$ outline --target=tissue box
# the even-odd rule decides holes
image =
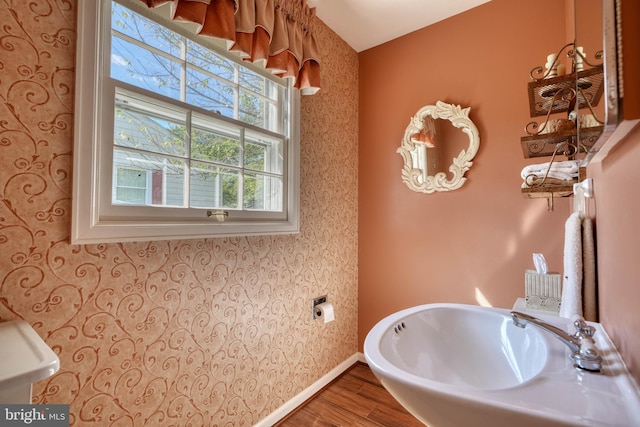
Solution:
[[[545,274],[540,274],[533,270],[525,270],[525,295],[526,307],[539,310],[544,310],[556,313],[560,311],[561,297],[561,275],[553,273]]]

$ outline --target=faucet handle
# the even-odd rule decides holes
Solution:
[[[574,335],[575,337],[580,339],[585,338],[592,338],[595,332],[595,328],[592,326],[587,324],[585,320],[581,317],[574,320],[574,326],[576,327],[576,331]]]

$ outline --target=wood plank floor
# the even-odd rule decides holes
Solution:
[[[375,377],[367,365],[363,363],[358,363],[309,400],[286,418],[278,423],[277,427],[299,427],[303,426],[332,427],[346,426],[369,427],[425,427],[422,423],[406,411],[383,387]]]

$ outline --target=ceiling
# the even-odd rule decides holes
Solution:
[[[432,24],[487,2],[491,0],[337,0],[307,0],[308,5],[316,8],[316,15],[355,50],[360,52]]]

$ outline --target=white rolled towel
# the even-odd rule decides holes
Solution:
[[[526,180],[528,176],[533,175],[538,178],[542,178],[546,175],[548,177],[563,180],[572,180],[578,176],[579,167],[577,161],[563,161],[561,162],[554,162],[550,164],[549,162],[540,164],[529,165],[523,168],[521,172],[521,177]]]

